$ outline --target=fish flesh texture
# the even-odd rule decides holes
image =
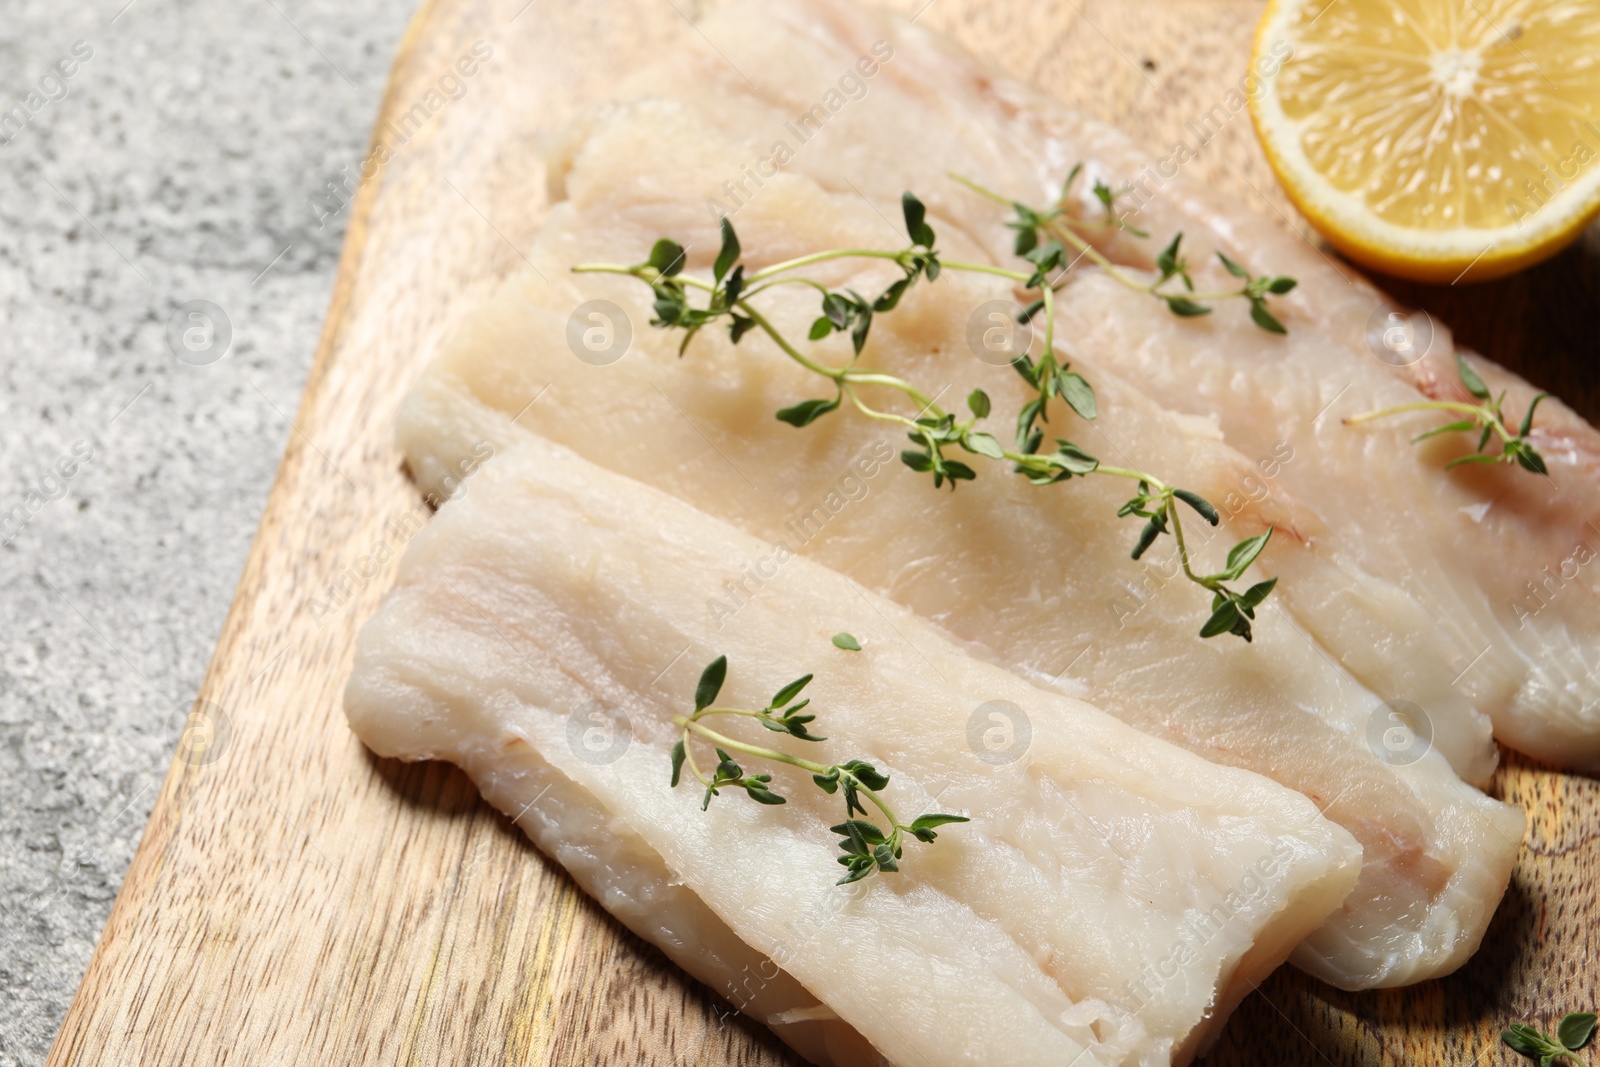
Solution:
[[[1128,317],[1138,304],[1132,291],[1096,271],[1067,288],[1058,307],[1074,344],[1103,356],[1153,396],[1181,410],[1215,412],[1226,439],[1247,452],[1286,440],[1307,462],[1283,465],[1280,481],[1290,491],[1340,519],[1319,533],[1321,542],[1404,590],[1422,609],[1438,655],[1476,706],[1489,710],[1499,740],[1546,761],[1590,772],[1600,769],[1600,568],[1588,566],[1600,541],[1600,512],[1589,491],[1598,471],[1577,451],[1552,445],[1550,423],[1537,443],[1550,468],[1549,478],[1536,478],[1517,468],[1469,468],[1444,474],[1443,465],[1476,443],[1459,435],[1412,448],[1406,438],[1455,417],[1421,412],[1369,427],[1345,426],[1341,417],[1416,402],[1419,392],[1374,360],[1357,360],[1322,335],[1298,329],[1279,339],[1223,316],[1189,329],[1156,316]],[[1296,614],[1320,641],[1340,616],[1315,604]],[[1302,592],[1289,585],[1283,595],[1292,603]],[[1547,401],[1540,414],[1556,417],[1559,409]],[[1390,684],[1386,692],[1407,693],[1403,684]]]
[[[779,548],[809,557],[931,620],[977,655],[1088,700],[1126,722],[1220,763],[1257,770],[1311,798],[1364,846],[1362,879],[1337,914],[1295,951],[1296,964],[1346,988],[1402,984],[1450,972],[1474,951],[1505,888],[1523,831],[1523,815],[1466,785],[1450,765],[1489,745],[1486,726],[1461,698],[1432,704],[1434,743],[1393,745],[1397,710],[1336,659],[1288,610],[1266,610],[1252,644],[1203,642],[1196,635],[1210,596],[1180,579],[1172,550],[1129,561],[1136,529],[1113,517],[1128,489],[1108,477],[1037,489],[998,469],[943,495],[896,460],[900,436],[846,409],[799,431],[773,419],[774,410],[819,392],[816,378],[752,335],[735,349],[722,331],[702,331],[680,361],[676,338],[648,329],[650,292],[631,279],[567,273],[577,262],[635,262],[663,234],[688,244],[690,270],[706,270],[718,237],[703,197],[747,152],[681,100],[657,99],[614,106],[590,119],[555,175],[563,195],[527,257],[533,265],[472,316],[404,403],[398,433],[412,472],[424,489],[448,495],[480,440],[504,449],[534,432],[571,448],[596,464],[658,487],[767,541],[763,554],[728,561],[723,582],[703,594],[707,623],[735,630],[771,578]],[[1333,604],[1354,586],[1371,602],[1407,600],[1317,540],[1326,520],[1269,481],[1256,494],[1269,453],[1250,457],[1224,444],[1213,422],[1162,408],[1110,368],[1085,359],[1076,364],[1096,386],[1101,417],[1088,425],[1063,409],[1052,413],[1051,430],[1201,493],[1228,513],[1221,536],[1197,522],[1191,547],[1210,567],[1233,539],[1276,528],[1263,569]],[[1024,386],[1009,369],[980,363],[965,341],[972,310],[1011,296],[1005,280],[949,271],[876,322],[862,363],[960,396],[980,382],[1001,412],[1021,407]],[[855,193],[831,191],[802,173],[777,175],[736,217],[750,269],[822,248],[891,245],[883,218]],[[763,296],[764,312],[790,336],[803,336],[816,314],[815,292],[787,286]],[[596,352],[582,344],[599,299],[616,308],[632,344]],[[844,261],[817,265],[817,278],[874,293],[890,280],[880,267]],[[951,260],[983,255],[959,225],[931,215]],[[818,350],[841,363],[849,350],[839,337]],[[1348,623],[1363,639],[1373,639],[1370,615]],[[1411,636],[1383,638],[1403,649]]]
[[[744,164],[701,189],[696,203],[739,214],[745,202],[767,196],[762,161],[782,159],[782,170],[876,203],[887,215],[907,187],[1003,263],[1012,255],[1006,211],[942,178],[958,171],[1029,203],[1050,204],[1073,165],[1085,165],[1073,197],[1080,211],[1095,216],[1094,179],[1128,191],[1122,200],[1151,240],[1114,228],[1095,238],[1101,250],[1123,267],[1149,270],[1168,236],[1180,233],[1201,290],[1236,288],[1215,257],[1219,250],[1254,273],[1290,275],[1301,284],[1279,302],[1289,337],[1267,336],[1250,322],[1241,301],[1225,303],[1200,324],[1138,312],[1139,293],[1119,291],[1089,263],[1075,269],[1091,283],[1075,300],[1083,313],[1065,333],[1069,347],[1116,366],[1165,407],[1216,420],[1225,440],[1250,456],[1286,443],[1296,452],[1280,483],[1322,514],[1340,517],[1320,536],[1387,589],[1357,588],[1329,597],[1285,590],[1284,603],[1325,647],[1370,687],[1436,718],[1455,719],[1443,706],[1464,700],[1490,719],[1500,742],[1558,766],[1600,772],[1600,567],[1590,566],[1600,548],[1600,433],[1557,399],[1544,400],[1530,437],[1550,466],[1544,480],[1506,466],[1441,472],[1472,443],[1460,434],[1412,449],[1409,437],[1458,416],[1422,412],[1357,429],[1342,422],[1348,416],[1421,400],[1471,401],[1454,367],[1460,352],[1514,416],[1526,409],[1536,390],[1512,373],[1456,346],[1443,323],[1398,307],[1359,275],[1267,217],[1183,176],[1188,147],[1159,159],[1121,134],[993,71],[917,26],[835,2],[732,5],[702,22],[700,36],[618,89],[620,100],[656,97],[664,87],[746,148]],[[1494,763],[1476,730],[1445,751],[1465,779],[1482,784]],[[887,56],[869,80],[853,62]],[[1435,742],[1456,729],[1437,720]]]
[[[1102,157],[1124,142],[1120,134],[1035,100],[1022,111],[1025,89],[1000,85],[977,65],[928,33],[887,16],[862,13],[840,3],[786,4],[769,9],[735,5],[706,20],[700,45],[674,51],[659,69],[642,71],[618,92],[622,99],[653,100],[663,87],[739,148],[720,164],[723,173],[761,147],[761,131],[779,131],[798,140],[782,116],[798,109],[821,73],[848,67],[852,55],[888,54],[871,88],[798,147],[786,168],[847,199],[875,198],[891,216],[902,189],[931,190],[930,210],[945,223],[944,243],[965,237],[996,263],[1017,263],[1002,210],[950,180],[947,172],[966,170],[1004,188],[1032,188],[1038,179],[1033,155],[1045,145],[1052,160],[1087,159],[1094,176],[1116,181]],[[1427,603],[1342,550],[1325,553],[1332,583],[1298,579],[1295,597],[1280,600],[1367,688],[1427,713],[1434,743],[1467,782],[1484,785],[1498,762],[1487,717],[1457,685],[1467,658],[1455,655],[1456,643],[1435,625]],[[735,221],[748,217],[738,186],[730,194],[713,169],[686,179],[683,226],[704,225],[708,208],[733,209]],[[1245,455],[1268,459],[1275,478],[1316,468],[1318,459],[1288,435],[1235,444]],[[720,57],[731,48],[751,57],[756,91]],[[1182,403],[1151,393],[1161,405],[1211,418],[1189,395]],[[1172,317],[1146,296],[1150,308],[1134,310],[1142,322]],[[1319,504],[1306,490],[1319,480],[1301,478],[1293,489],[1306,503]],[[864,239],[878,247],[894,237],[882,224]],[[1081,358],[1090,355],[1069,330],[1067,353]],[[1255,330],[1239,307],[1217,314]],[[1295,455],[1293,464],[1270,463],[1274,449]],[[771,197],[773,188],[752,189],[751,204]],[[1064,161],[1049,184],[1053,195],[1068,167]],[[1093,354],[1103,366],[1120,353],[1100,351]],[[1253,491],[1259,476],[1234,491]],[[1108,241],[1109,252],[1125,246]]]
[[[1211,763],[963,652],[916,615],[797,555],[729,627],[709,625],[703,603],[731,560],[753,557],[769,546],[672,496],[594,466],[561,447],[532,439],[496,456],[408,547],[395,587],[361,635],[345,705],[354,731],[381,756],[454,761],[613,914],[818,1062],[925,1064],[1150,1065],[1187,1062],[1213,1036],[1234,1004],[1340,903],[1360,872],[1360,847],[1308,800],[1256,774]],[[827,763],[863,757],[891,776],[884,793],[902,819],[930,810],[966,813],[972,822],[943,828],[936,842],[910,845],[898,871],[841,888],[833,858],[841,798],[817,791],[805,772],[768,763],[788,804],[766,807],[726,793],[702,811],[700,789],[668,785],[676,715],[690,712],[699,666],[722,653],[730,664],[718,706],[765,707],[774,688],[805,672],[822,744],[807,743],[736,720],[727,734]],[[1018,751],[997,758],[972,735],[1001,716]],[[858,636],[862,652],[838,651],[828,637],[843,628]]]

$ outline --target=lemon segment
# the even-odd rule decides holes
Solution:
[[[1600,207],[1600,0],[1272,0],[1256,33],[1253,62],[1288,53],[1279,73],[1251,98],[1250,113],[1269,162],[1296,206],[1334,246],[1356,261],[1393,274],[1430,280],[1482,280],[1503,275],[1554,254],[1575,238]]]

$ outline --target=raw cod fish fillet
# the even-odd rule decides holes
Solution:
[[[1473,952],[1503,892],[1523,832],[1522,814],[1463,783],[1445,753],[1469,762],[1488,735],[1466,701],[1438,701],[1433,748],[1391,753],[1381,741],[1394,725],[1387,702],[1326,653],[1290,611],[1265,610],[1253,644],[1199,640],[1210,597],[1176,575],[1170,546],[1138,565],[1128,558],[1137,529],[1113,516],[1128,492],[1122,482],[1097,477],[1041,489],[994,467],[950,494],[897,462],[900,436],[845,409],[799,431],[774,419],[774,410],[820,391],[818,380],[753,335],[734,349],[723,331],[703,331],[680,361],[677,338],[649,328],[649,290],[630,279],[567,273],[576,262],[637,262],[658,235],[673,234],[690,246],[690,270],[704,270],[718,237],[696,194],[743,153],[684,104],[648,100],[597,116],[561,178],[568,200],[557,205],[528,258],[535,265],[472,317],[405,404],[398,431],[413,473],[425,488],[446,493],[480,440],[504,449],[532,431],[562,443],[599,465],[661,488],[766,540],[762,552],[726,559],[722,577],[701,594],[706,624],[731,633],[765,594],[782,552],[801,552],[920,614],[980,656],[1086,699],[1126,722],[1220,763],[1256,770],[1306,795],[1364,846],[1362,879],[1344,905],[1293,956],[1297,965],[1346,988],[1401,984],[1449,972]],[[1164,410],[1106,366],[1078,363],[1097,389],[1101,416],[1092,426],[1053,410],[1051,430],[1200,492],[1229,512],[1223,537],[1195,522],[1193,545],[1209,567],[1234,539],[1277,527],[1263,570],[1331,603],[1354,586],[1376,600],[1405,598],[1316,540],[1325,520],[1276,488],[1251,497],[1261,466],[1220,441],[1214,423]],[[903,375],[956,399],[981,382],[1002,413],[1024,402],[1019,378],[975,359],[964,340],[971,309],[1009,295],[1004,280],[949,271],[877,320],[862,364]],[[854,193],[834,194],[806,177],[781,175],[737,215],[750,268],[821,248],[891,242],[882,218]],[[574,309],[595,298],[613,300],[633,322],[632,346],[619,362],[594,366],[572,348]],[[816,313],[815,292],[791,286],[763,296],[765,312],[791,336],[803,336]],[[890,278],[851,263],[832,263],[818,278],[876,293]],[[934,218],[950,259],[982,256],[956,225]],[[1370,617],[1349,624],[1370,640]]]
[[[558,446],[533,440],[495,458],[407,549],[396,587],[361,635],[345,707],[358,736],[385,757],[452,760],[609,911],[818,1064],[878,1062],[925,1065],[989,1063],[1143,1065],[1183,1063],[1204,1046],[1237,1002],[1346,896],[1360,869],[1359,846],[1306,799],[1253,773],[1221,767],[1140,733],[1079,700],[1046,691],[964,653],[914,615],[799,556],[725,629],[708,625],[703,602],[731,560],[761,554],[765,544],[670,496],[594,466]],[[930,810],[966,812],[973,820],[907,849],[900,872],[839,888],[833,824],[841,801],[815,790],[804,772],[778,766],[774,785],[790,802],[774,808],[725,793],[702,812],[698,787],[668,787],[673,715],[689,712],[699,667],[719,653],[731,664],[719,706],[762,707],[782,682],[815,671],[808,694],[827,742],[816,746],[740,723],[722,730],[825,762],[864,757],[892,776],[885,794],[902,818]],[[998,762],[968,740],[975,710],[989,706],[1032,724],[1025,757]],[[584,737],[601,706],[617,727],[602,744]],[[828,635],[846,627],[861,639],[862,653],[837,651]]]
[[[618,90],[621,100],[671,93],[744,147],[743,159],[697,191],[696,209],[713,200],[739,217],[745,202],[768,196],[764,175],[780,141],[793,151],[781,171],[806,175],[832,191],[867,197],[891,219],[901,190],[911,188],[999,262],[1009,261],[1014,233],[1002,224],[1009,213],[943,178],[953,170],[1037,206],[1052,203],[1073,164],[1087,169],[1075,187],[1084,214],[1098,215],[1092,180],[1133,187],[1125,200],[1150,240],[1119,232],[1098,242],[1113,261],[1148,270],[1169,235],[1181,232],[1201,290],[1237,287],[1214,258],[1220,250],[1255,273],[1290,274],[1301,283],[1279,306],[1291,333],[1285,341],[1252,326],[1241,302],[1224,303],[1201,324],[1141,312],[1139,294],[1115,286],[1086,264],[1087,291],[1067,294],[1083,312],[1065,333],[1073,348],[1119,368],[1162,405],[1216,420],[1227,442],[1253,457],[1287,441],[1296,452],[1281,484],[1338,523],[1319,533],[1388,590],[1352,589],[1332,597],[1283,590],[1310,633],[1368,686],[1438,718],[1444,705],[1465,698],[1490,718],[1503,743],[1560,766],[1600,772],[1600,567],[1592,566],[1600,546],[1600,433],[1557,400],[1545,400],[1531,438],[1551,467],[1547,481],[1510,466],[1442,474],[1443,463],[1471,447],[1460,434],[1414,450],[1409,438],[1454,416],[1421,413],[1358,429],[1341,423],[1345,416],[1422,399],[1470,400],[1455,371],[1456,348],[1444,324],[1404,312],[1363,279],[1268,218],[1190,180],[1122,135],[992,71],[920,27],[837,0],[735,5],[717,11],[663,61]],[[1481,357],[1466,353],[1485,382],[1519,416],[1535,394],[1533,386]],[[1467,745],[1471,752],[1446,752],[1464,778],[1482,784],[1493,765],[1490,748]],[[890,53],[857,95],[839,96],[840,78],[862,57],[881,58]],[[1414,353],[1384,344],[1385,333],[1400,327],[1421,331]],[[1435,742],[1450,727],[1435,721]],[[743,56],[735,71],[723,56]]]
[[[1418,413],[1369,427],[1346,426],[1343,416],[1415,402],[1418,391],[1375,360],[1355,358],[1319,333],[1295,328],[1287,338],[1270,338],[1245,321],[1219,316],[1189,329],[1158,317],[1137,315],[1137,293],[1094,271],[1067,289],[1058,307],[1072,342],[1136,378],[1150,395],[1180,410],[1216,412],[1227,441],[1248,452],[1290,441],[1298,460],[1281,468],[1281,485],[1339,519],[1318,534],[1320,540],[1408,592],[1422,606],[1464,693],[1493,714],[1495,735],[1508,745],[1551,762],[1591,772],[1600,770],[1600,704],[1596,703],[1600,650],[1600,567],[1590,566],[1600,542],[1600,510],[1591,491],[1600,472],[1591,454],[1558,441],[1557,421],[1576,417],[1548,400],[1539,409],[1544,428],[1537,443],[1550,466],[1550,478],[1535,478],[1518,468],[1469,468],[1446,475],[1442,467],[1477,442],[1463,434],[1411,447],[1408,437],[1454,418],[1441,412]],[[1339,614],[1315,608],[1298,614],[1320,641]],[[1283,592],[1291,603],[1301,592],[1290,585]],[[1403,655],[1385,646],[1380,655]]]

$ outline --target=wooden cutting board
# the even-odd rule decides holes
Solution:
[[[404,38],[374,139],[398,146],[357,195],[330,312],[293,434],[192,720],[89,968],[49,1059],[50,1065],[663,1064],[793,1063],[783,1046],[616,925],[479,798],[464,776],[446,765],[404,765],[371,757],[348,730],[340,706],[355,635],[389,585],[407,524],[424,516],[391,439],[392,415],[410,383],[465,311],[520,265],[546,210],[536,146],[622,73],[690,29],[690,0],[429,0]],[[1211,1058],[1214,1064],[1510,1063],[1495,1034],[1517,1018],[1548,1025],[1565,1010],[1594,1006],[1598,785],[1510,760],[1496,792],[1531,811],[1532,827],[1511,887],[1479,955],[1458,975],[1406,991],[1349,995],[1283,968],[1238,1010]],[[902,1],[897,5],[1014,72],[1165,150],[1239,82],[1259,5],[1251,0]],[[1597,415],[1596,376],[1588,360],[1598,313],[1593,253],[1583,247],[1532,274],[1468,293],[1408,286],[1403,293],[1464,330],[1465,339]],[[1240,112],[1207,144],[1187,171],[1297,229]]]

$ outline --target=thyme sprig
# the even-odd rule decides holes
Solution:
[[[1542,1067],[1549,1067],[1558,1059],[1568,1059],[1578,1063],[1584,1062],[1575,1053],[1589,1041],[1594,1032],[1597,1018],[1593,1012],[1570,1013],[1558,1023],[1556,1038],[1551,1037],[1525,1024],[1515,1023],[1501,1033],[1502,1041],[1514,1051],[1536,1061]]]
[[[968,822],[968,817],[934,812],[902,823],[882,795],[891,778],[863,759],[853,759],[841,764],[822,764],[773,749],[741,742],[704,724],[704,720],[716,714],[754,719],[767,729],[813,743],[827,740],[808,731],[816,715],[804,712],[811,700],[797,698],[814,677],[809,673],[780,688],[764,709],[752,710],[713,706],[727,675],[727,658],[721,655],[705,668],[696,687],[693,713],[672,718],[682,732],[672,751],[671,786],[678,787],[684,766],[705,789],[702,811],[725,789],[743,789],[752,800],[765,805],[785,805],[786,798],[773,790],[771,773],[749,774],[729,752],[789,765],[810,773],[815,786],[830,796],[842,793],[846,808],[845,820],[829,829],[840,837],[838,862],[847,869],[837,884],[849,884],[877,872],[897,873],[907,837],[932,844],[939,826]],[[697,740],[712,745],[718,760],[709,776],[700,769],[690,742]]]
[[[1267,296],[1288,294],[1297,284],[1296,280],[1287,276],[1255,275],[1219,251],[1217,257],[1228,274],[1244,280],[1240,288],[1210,292],[1196,292],[1191,266],[1181,253],[1182,231],[1176,233],[1155,260],[1160,275],[1153,281],[1144,281],[1124,270],[1096,248],[1086,235],[1098,230],[1120,229],[1142,238],[1149,234],[1130,225],[1115,204],[1119,194],[1097,179],[1092,192],[1104,211],[1104,219],[1088,218],[1075,210],[1072,190],[1082,165],[1071,168],[1056,203],[1046,210],[1025,205],[957,174],[950,177],[983,197],[1011,207],[1016,216],[1006,224],[1017,232],[1014,251],[1046,270],[1067,270],[1080,258],[1087,258],[1118,283],[1163,301],[1172,313],[1181,317],[1205,316],[1213,310],[1210,302],[1239,298],[1248,301],[1252,321],[1263,330],[1284,335],[1287,329],[1268,307]],[[1078,254],[1069,261],[1068,246]],[[1031,305],[1029,316],[1039,309]]]
[[[1546,476],[1548,472],[1544,459],[1528,439],[1537,407],[1549,394],[1540,392],[1532,398],[1514,434],[1502,409],[1507,393],[1494,397],[1487,386],[1461,355],[1457,353],[1456,361],[1462,384],[1477,403],[1433,400],[1408,403],[1346,418],[1345,424],[1357,424],[1409,411],[1436,410],[1468,416],[1423,432],[1411,438],[1413,444],[1435,437],[1455,432],[1480,433],[1475,452],[1452,459],[1444,466],[1446,470],[1465,464],[1516,463],[1529,472]],[[1492,439],[1497,437],[1496,448],[1490,448]]]
[[[921,200],[907,191],[901,201],[909,244],[900,250],[840,249],[816,252],[747,273],[738,236],[727,217],[721,220],[721,243],[710,281],[683,273],[685,249],[671,238],[658,239],[645,262],[634,264],[583,264],[573,271],[629,275],[649,285],[654,295],[654,327],[684,330],[679,356],[697,331],[725,318],[730,340],[736,345],[753,329],[767,336],[790,359],[829,382],[832,395],[805,399],[779,410],[775,417],[799,429],[842,407],[846,399],[861,415],[902,428],[914,447],[900,452],[903,464],[932,478],[935,488],[975,479],[978,471],[960,455],[1004,462],[1034,485],[1047,485],[1096,474],[1135,481],[1139,489],[1117,514],[1145,519],[1132,558],[1139,559],[1162,534],[1174,536],[1185,578],[1213,593],[1211,611],[1199,634],[1207,638],[1228,632],[1250,642],[1255,611],[1276,585],[1272,578],[1240,591],[1231,587],[1265,548],[1272,531],[1235,543],[1223,571],[1203,575],[1193,568],[1178,504],[1187,505],[1213,527],[1221,521],[1216,509],[1200,495],[1171,485],[1145,471],[1105,464],[1072,441],[1057,437],[1053,451],[1042,451],[1050,401],[1058,398],[1086,421],[1098,417],[1092,385],[1057,353],[1054,300],[1069,271],[1061,244],[1033,245],[1023,256],[1029,270],[943,259]],[[899,377],[859,366],[875,316],[891,313],[914,284],[935,282],[947,269],[1006,277],[1033,298],[1018,317],[1025,322],[1043,313],[1043,347],[1037,359],[1024,353],[1010,364],[1034,392],[1016,416],[1013,448],[978,425],[992,414],[992,399],[979,387],[965,398],[970,419],[946,410],[920,388]],[[807,332],[812,344],[838,333],[849,335],[852,355],[843,366],[831,366],[807,354],[772,324],[754,303],[758,296],[781,285],[805,285],[820,293],[820,313]],[[796,272],[814,264],[839,259],[879,260],[896,265],[901,275],[873,298],[851,289],[836,290]],[[874,406],[862,395],[869,389],[897,392],[915,407],[915,416]],[[1104,198],[1109,218],[1116,218],[1113,198]],[[705,294],[703,306],[690,300],[694,290]]]

